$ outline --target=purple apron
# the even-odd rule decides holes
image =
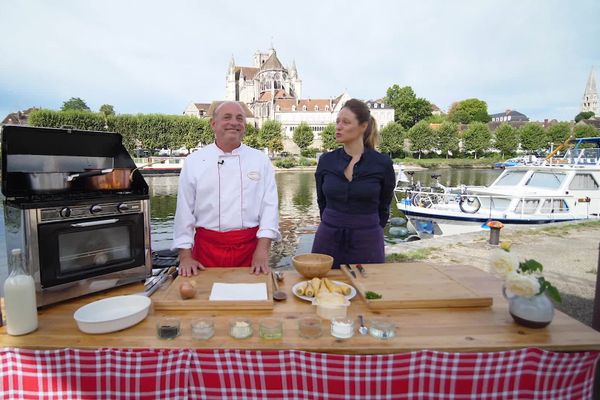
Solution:
[[[339,268],[340,264],[373,263],[385,263],[383,228],[379,224],[379,217],[378,213],[368,214],[348,214],[331,209],[325,208],[313,243],[312,252],[331,255],[334,259],[333,268]]]

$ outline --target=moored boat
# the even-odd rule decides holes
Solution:
[[[541,224],[594,218],[600,220],[600,138],[573,139],[572,147],[565,152],[562,157],[549,156],[541,163],[508,167],[502,173],[492,184],[486,187],[469,187],[463,186],[448,188],[437,182],[439,175],[432,175],[436,183],[431,187],[423,187],[419,183],[398,181],[395,192],[398,209],[404,213],[415,230],[433,234],[446,235],[486,229],[486,223],[491,220],[496,220],[506,224]],[[596,148],[586,148],[590,144],[594,144]]]

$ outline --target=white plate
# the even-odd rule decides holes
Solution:
[[[315,298],[313,297],[297,295],[296,291],[300,286],[305,285],[307,281],[303,281],[295,284],[292,288],[292,293],[297,297],[304,300],[313,302],[311,301]],[[338,285],[350,287],[351,291],[350,294],[343,296],[348,300],[349,300],[356,296],[356,290],[354,287],[343,282],[337,281],[330,281]]]
[[[83,306],[76,311],[73,316],[76,321],[79,328],[82,332],[95,334],[113,332],[121,330],[132,326],[142,321],[147,316],[151,302],[149,297],[138,295],[128,295],[124,296],[116,296],[96,301]]]

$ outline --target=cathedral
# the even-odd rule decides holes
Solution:
[[[294,62],[289,69],[284,67],[278,58],[275,49],[271,48],[267,53],[257,51],[254,55],[254,63],[253,67],[236,66],[232,55],[226,78],[226,93],[225,100],[243,102],[250,105],[256,119],[269,117],[271,105],[275,99],[295,99],[301,97],[302,82],[299,78]]]
[[[271,48],[268,52],[257,51],[254,55],[254,66],[237,66],[232,55],[226,76],[226,85],[225,100],[232,101],[238,101],[247,104],[253,115],[253,120],[259,129],[266,120],[276,120],[281,123],[284,137],[283,143],[285,151],[298,154],[299,150],[292,139],[294,129],[302,122],[306,122],[314,132],[314,140],[311,147],[320,147],[321,143],[320,134],[328,124],[335,122],[336,116],[346,101],[351,98],[346,92],[334,97],[326,98],[310,98],[302,99],[302,83],[294,61],[289,68],[284,67],[278,57],[275,49]],[[394,120],[394,110],[379,101],[368,101],[367,105],[371,108],[371,112],[377,121],[380,129]]]
[[[591,111],[595,113],[595,116],[600,117],[600,105],[596,83],[594,68],[592,67],[587,83],[585,91],[582,99],[581,108],[581,112]]]

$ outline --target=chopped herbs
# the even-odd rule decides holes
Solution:
[[[367,291],[365,295],[366,295],[366,299],[381,299],[382,297],[382,295],[378,293],[371,291]]]

